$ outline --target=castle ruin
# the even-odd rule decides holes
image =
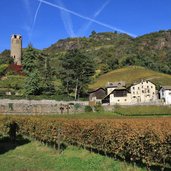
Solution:
[[[21,35],[17,35],[15,34],[11,36],[11,57],[13,57],[14,61],[15,64],[17,65],[21,65],[22,50],[22,37]]]

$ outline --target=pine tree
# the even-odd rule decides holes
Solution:
[[[32,70],[32,74],[31,72],[27,78],[26,77],[25,84],[25,95],[39,95],[41,94],[43,90],[43,86],[42,79],[38,70],[36,68],[33,72]]]
[[[36,69],[36,59],[38,55],[38,52],[33,48],[31,44],[29,44],[28,47],[23,55],[23,63],[22,61],[23,65],[23,69],[24,73],[28,74],[32,72],[32,71]]]
[[[79,96],[83,91],[91,80],[91,76],[94,75],[95,71],[94,63],[92,59],[88,56],[86,56],[78,50],[70,50],[61,60],[61,68],[59,72],[62,83],[66,90],[66,91],[68,94],[73,93],[75,94],[75,99],[79,98]]]

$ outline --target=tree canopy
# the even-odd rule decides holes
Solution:
[[[32,47],[32,45],[29,45],[25,52],[23,56],[23,70],[27,76],[26,80],[25,81],[25,91],[24,91],[26,95],[35,95],[46,94],[50,94],[54,93],[55,89],[53,84],[52,81],[51,67],[49,64],[49,59],[48,55],[44,54],[43,52],[41,53]]]
[[[85,55],[80,51],[76,49],[75,49],[67,52],[65,56],[62,58],[61,59],[61,68],[59,72],[60,77],[64,88],[64,91],[69,95],[70,93],[74,93],[75,99],[79,98],[80,94],[83,93],[84,90],[88,84],[91,80],[91,76],[93,76],[95,72],[95,66],[93,61],[90,56],[87,56]]]

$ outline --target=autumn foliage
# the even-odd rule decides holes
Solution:
[[[8,70],[13,72],[14,74],[23,75],[24,75],[22,68],[22,65],[12,64],[10,64],[8,68]]]
[[[70,144],[75,145],[89,149],[107,155],[129,161],[138,163],[142,163],[149,167],[152,166],[156,166],[160,168],[171,168],[171,118],[146,118],[134,119],[136,118],[128,119],[125,118],[121,119],[95,119],[91,120],[87,119],[61,119],[42,117],[30,117],[18,116],[7,118],[1,115],[0,120],[1,126],[3,121],[3,123],[14,121],[18,124],[19,128],[19,133],[36,139],[42,142],[50,144],[57,144],[59,141],[59,137],[61,142],[67,145]]]

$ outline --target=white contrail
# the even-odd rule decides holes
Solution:
[[[110,0],[109,0],[105,2],[102,6],[94,15],[94,17],[97,17],[104,9],[110,2]]]
[[[23,0],[24,5],[29,16],[29,20],[30,19],[32,18],[30,5],[29,0]]]
[[[64,24],[64,26],[66,31],[70,37],[75,37],[76,36],[74,32],[71,18],[69,13],[63,10],[60,10],[61,18]],[[65,8],[65,5],[59,0],[57,3],[62,7]]]
[[[26,10],[28,17],[26,21],[25,19],[25,23],[24,26],[23,24],[21,28],[26,31],[29,39],[30,39],[30,35],[31,29],[30,23],[32,23],[32,17],[30,4],[29,0],[22,0],[23,3]]]
[[[60,9],[67,12],[71,14],[79,17],[86,20],[91,21],[95,23],[105,27],[114,31],[116,31],[127,34],[131,36],[136,37],[136,35],[135,35],[123,30],[112,26],[99,21],[88,17],[86,16],[84,16],[76,12],[70,10],[66,8],[64,8],[60,6],[49,2],[44,0],[37,0],[47,5]]]
[[[39,4],[36,10],[33,21],[30,33],[30,37],[31,37],[34,30],[35,25],[37,20],[38,13],[42,4],[42,0],[39,0]]]
[[[100,8],[100,9],[97,10],[93,16],[93,19],[97,19],[95,18],[98,17],[100,14],[108,4],[109,4],[110,0],[106,1]],[[78,34],[79,35],[85,33],[92,24],[94,22],[90,21],[81,29],[80,30]]]

